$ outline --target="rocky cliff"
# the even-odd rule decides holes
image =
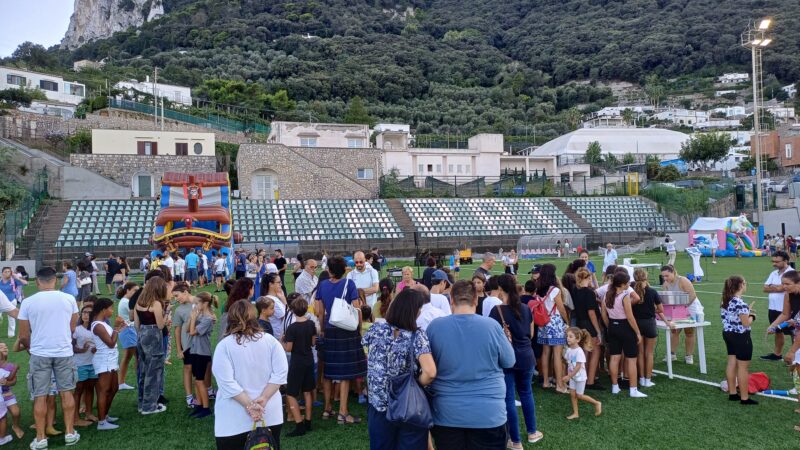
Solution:
[[[60,46],[72,49],[76,48],[87,42],[94,40],[111,36],[114,32],[126,30],[131,27],[137,27],[164,14],[163,0],[75,0],[75,5],[68,29]]]

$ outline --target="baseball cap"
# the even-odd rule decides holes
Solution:
[[[447,281],[449,284],[449,278],[447,274],[442,270],[438,270],[434,271],[431,277],[432,281],[437,281],[435,282],[443,281]]]
[[[92,253],[88,252],[86,252],[85,255],[87,257],[91,257],[92,255]]]
[[[541,268],[541,264],[535,264],[528,273],[531,274],[539,273]]]
[[[273,263],[269,263],[267,264],[266,265],[266,273],[278,273],[278,271],[277,266]]]

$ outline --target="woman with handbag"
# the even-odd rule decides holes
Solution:
[[[566,333],[568,317],[561,292],[561,286],[556,276],[556,267],[552,264],[543,264],[540,269],[535,295],[544,301],[544,305],[550,317],[549,323],[539,329],[538,336],[538,343],[543,345],[542,356],[542,364],[543,388],[551,388],[550,377],[552,367],[556,383],[556,390],[561,393],[569,393],[562,379],[564,374],[564,367],[561,359],[564,345],[566,345]]]
[[[280,433],[283,422],[283,409],[279,387],[287,383],[288,365],[286,355],[280,343],[269,334],[262,332],[257,320],[255,307],[246,301],[238,301],[230,306],[225,336],[216,346],[213,357],[212,370],[218,386],[214,408],[214,432],[218,450],[240,450],[244,448],[250,432],[265,434],[273,439],[274,449],[280,449]],[[255,431],[256,423],[262,427]],[[243,367],[247,370],[235,370]]]
[[[351,380],[365,376],[367,371],[366,360],[359,332],[361,301],[358,300],[358,292],[354,282],[345,278],[346,263],[342,257],[335,256],[328,260],[329,279],[321,282],[316,294],[315,311],[322,326],[320,336],[323,341],[324,369],[324,379],[323,384],[325,401],[323,419],[333,418],[332,399],[332,385],[334,381],[339,383],[340,403],[336,423],[343,424],[361,423],[361,418],[350,415],[347,402]],[[346,320],[348,315],[350,320]]]
[[[367,331],[362,340],[362,344],[369,348],[367,381],[369,396],[368,423],[370,442],[370,448],[374,450],[415,449],[424,450],[428,448],[428,427],[408,422],[421,419],[424,414],[419,414],[412,418],[406,418],[405,422],[390,419],[390,409],[394,409],[392,413],[406,405],[402,404],[404,397],[394,398],[389,392],[391,387],[396,384],[400,376],[411,374],[420,385],[428,386],[436,376],[436,370],[426,333],[417,327],[416,319],[424,302],[422,293],[415,290],[403,290],[397,297],[391,309],[387,311],[384,322],[377,322]],[[417,363],[419,367],[419,374],[417,377]]]
[[[503,370],[506,388],[506,397],[507,425],[509,437],[507,448],[512,449],[522,449],[517,408],[515,404],[515,390],[519,397],[527,429],[529,443],[535,443],[543,438],[543,434],[537,430],[534,401],[531,386],[535,362],[531,341],[533,333],[533,321],[530,309],[521,303],[514,275],[510,274],[504,274],[497,277],[497,281],[500,288],[498,294],[503,304],[494,307],[489,316],[501,324],[506,335],[514,348],[515,362],[514,367]]]

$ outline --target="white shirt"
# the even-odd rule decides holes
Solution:
[[[119,352],[116,346],[110,347],[97,335],[94,332],[95,328],[99,326],[105,328],[110,337],[113,332],[112,327],[104,322],[100,321],[94,321],[91,325],[91,331],[93,335],[94,345],[97,350],[96,351],[93,356],[93,362],[98,362],[96,367],[108,367],[110,363],[116,363],[119,358]]]
[[[431,304],[443,312],[446,316],[452,313],[450,304],[446,296],[441,294],[430,294],[431,299],[430,302]]]
[[[304,269],[295,282],[295,292],[301,294],[309,304],[313,304],[312,303],[311,293],[315,288],[318,282],[318,277],[310,274],[306,271]]]
[[[273,263],[267,263],[266,266],[266,272],[267,274],[272,273],[278,273],[278,271],[277,266]]]
[[[200,256],[202,260],[204,269],[208,269],[209,268],[208,261],[208,257],[204,253],[200,255]]]
[[[12,311],[16,308],[9,300],[5,294],[1,291],[0,292],[0,313],[2,313]]]
[[[173,258],[170,256],[169,256],[163,260],[162,263],[170,269],[170,272],[174,272],[174,267],[175,263]]]
[[[675,241],[671,241],[666,243],[666,251],[670,253],[672,253],[676,252],[676,248]]]
[[[584,351],[580,346],[575,348],[567,348],[564,355],[564,358],[567,363],[569,372],[574,371],[574,370],[578,363],[582,363],[581,369],[574,373],[572,379],[576,382],[582,382],[587,380],[586,365],[586,357]]]
[[[243,341],[241,345],[237,344],[235,336],[230,335],[221,340],[217,345],[213,355],[212,372],[216,380],[218,388],[214,409],[214,433],[216,437],[231,436],[251,431],[254,424],[245,408],[233,398],[242,392],[246,392],[251,399],[258,397],[268,384],[283,385],[287,383],[288,363],[285,352],[278,341],[267,333],[263,333],[260,338],[254,341]],[[263,419],[267,426],[283,424],[282,398],[278,391],[268,400],[264,409]]]
[[[224,273],[225,271],[226,266],[226,262],[223,258],[219,258],[215,260],[214,265],[214,269],[215,273]]]
[[[186,261],[181,258],[180,258],[174,261],[174,274],[182,276],[185,272],[185,268],[186,264],[185,262]]]
[[[603,272],[609,265],[614,265],[617,258],[618,257],[617,252],[614,248],[610,250],[606,250],[604,258]]]
[[[548,313],[554,309],[555,303],[555,299],[560,292],[560,288],[555,287],[550,290],[549,294],[544,300],[544,306]]]
[[[147,258],[143,258],[140,262],[140,270],[145,271],[148,269],[150,262]]]
[[[129,299],[124,297],[119,301],[117,315],[125,320],[126,326],[132,326],[136,323],[128,318],[130,318],[130,310]]]
[[[72,342],[72,333],[70,326],[72,318],[78,314],[77,304],[73,296],[60,291],[40,291],[26,299],[21,306],[18,319],[29,321],[31,330],[30,353],[35,356],[46,357],[73,357]]]
[[[351,271],[347,276],[347,278],[353,280],[357,288],[364,289],[370,288],[379,283],[380,277],[377,271],[369,265],[365,264],[365,269],[362,273],[356,269]],[[366,303],[372,308],[377,300],[377,292],[366,296]]]
[[[327,270],[327,265],[328,257],[325,255],[323,255],[321,261],[321,268],[323,271]]]
[[[273,315],[269,317],[269,321],[273,329],[273,335],[276,339],[280,340],[284,332],[283,320],[286,314],[286,307],[281,301],[278,297],[268,295],[267,297],[271,298],[274,302],[275,306],[275,311]]]
[[[768,309],[774,311],[782,311],[784,302],[784,292],[772,292],[768,294]],[[781,285],[782,283],[781,278],[783,274],[793,270],[789,265],[784,272],[780,274],[777,269],[773,271],[765,282],[765,285]]]
[[[488,317],[492,309],[496,306],[502,304],[502,302],[498,297],[489,296],[484,299],[482,306],[482,310],[481,312],[484,317]]]
[[[75,363],[76,367],[92,365],[93,355],[90,348],[94,347],[94,336],[92,332],[81,324],[78,324],[74,333],[73,336],[76,341],[76,347],[82,349],[87,341],[90,345],[88,351],[83,353],[74,353],[73,360]]]
[[[434,306],[430,303],[425,303],[422,307],[416,321],[417,326],[423,330],[427,330],[427,328],[433,320],[442,317],[446,316],[442,311]]]
[[[711,240],[711,244],[710,244],[712,249],[718,249],[719,247],[719,243],[718,239],[716,235],[713,235]]]

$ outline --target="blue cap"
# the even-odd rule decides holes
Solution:
[[[449,284],[449,278],[447,274],[442,270],[437,270],[435,271],[434,271],[431,278],[432,280],[437,282],[442,281],[447,281]]]

